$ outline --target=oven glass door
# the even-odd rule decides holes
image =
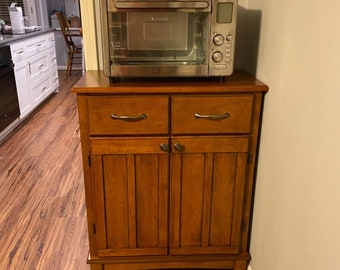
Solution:
[[[207,65],[208,61],[207,57],[209,45],[209,35],[208,31],[209,27],[209,13],[205,12],[165,11],[138,11],[112,12],[108,13],[110,60],[113,65],[203,65]]]

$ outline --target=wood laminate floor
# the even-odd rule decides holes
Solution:
[[[27,119],[0,147],[0,270],[51,270],[87,270],[91,268],[86,264],[88,250],[87,229],[82,167],[76,97],[70,90],[82,74],[76,70],[67,82],[65,79],[64,72],[60,72],[60,90],[58,94],[54,94]]]

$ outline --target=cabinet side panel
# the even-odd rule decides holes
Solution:
[[[244,204],[243,217],[243,230],[241,235],[242,237],[242,243],[241,250],[249,250],[249,245],[250,230],[252,216],[252,212],[255,188],[256,170],[257,162],[258,146],[262,114],[263,106],[264,93],[255,93],[254,96],[254,102],[253,107],[251,127],[249,145],[249,153],[251,158],[252,159],[248,161],[244,195],[245,200]]]

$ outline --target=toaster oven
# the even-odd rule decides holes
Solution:
[[[183,0],[179,1],[151,0],[140,1],[132,0],[101,0],[101,22],[103,41],[104,71],[105,75],[112,78],[129,77],[194,77],[227,76],[233,73],[236,31],[237,0]]]

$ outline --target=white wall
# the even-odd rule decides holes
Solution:
[[[293,0],[278,1],[274,0],[248,0],[248,6],[250,10],[262,12],[258,56],[256,70],[257,77],[269,85],[270,91],[266,96],[257,181],[251,245],[252,260],[251,265],[253,270],[331,270],[340,269],[340,14],[340,1],[336,0],[321,1]],[[244,60],[247,67],[247,59],[252,60],[255,55],[246,55]]]

